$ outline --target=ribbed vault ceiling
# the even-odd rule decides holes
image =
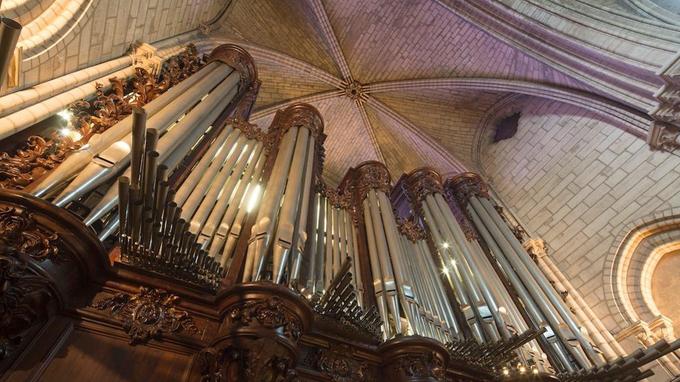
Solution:
[[[511,81],[592,92],[588,86],[553,69],[466,21],[438,2],[431,0],[392,0],[388,6],[381,0],[235,0],[222,20],[218,34],[219,38],[243,45],[254,57],[263,83],[252,120],[262,126],[267,126],[276,110],[292,102],[306,102],[316,106],[324,118],[327,133],[325,175],[331,183],[337,182],[348,168],[366,160],[376,159],[386,162],[394,177],[423,165],[433,166],[444,174],[458,172],[464,167],[471,168],[475,133],[486,112],[497,102],[509,94],[507,88],[493,84]],[[486,85],[474,86],[464,84],[481,78]]]

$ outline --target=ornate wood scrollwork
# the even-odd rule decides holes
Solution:
[[[356,191],[359,204],[365,197],[370,189],[376,189],[389,194],[391,187],[391,176],[386,166],[379,162],[373,161],[369,161],[361,164],[352,170],[355,172],[355,178],[353,187]]]
[[[23,189],[63,162],[70,153],[87,143],[93,134],[103,132],[130,114],[133,106],[142,106],[156,98],[173,86],[197,71],[205,64],[205,59],[198,56],[197,48],[191,44],[178,55],[169,59],[162,69],[160,80],[141,67],[135,68],[136,74],[128,81],[114,77],[109,79],[109,90],[102,84],[96,84],[96,91],[93,99],[76,101],[67,107],[71,115],[67,123],[74,133],[64,134],[54,132],[48,137],[33,135],[13,153],[0,152],[0,188]]]
[[[445,181],[444,186],[444,196],[449,200],[455,200],[461,207],[466,208],[469,198],[473,196],[484,197],[489,197],[487,185],[478,174],[467,172],[455,176]]]
[[[152,339],[158,339],[162,334],[185,332],[192,334],[197,333],[197,329],[192,319],[186,311],[179,310],[175,307],[178,297],[161,290],[141,287],[139,294],[133,296],[125,293],[119,293],[111,297],[97,301],[91,306],[100,310],[108,310],[112,316],[122,321],[123,328],[130,337],[130,344],[145,343]]]
[[[252,56],[244,49],[236,45],[230,44],[223,44],[214,49],[210,54],[210,61],[220,61],[230,66],[239,72],[241,81],[241,86],[248,86],[258,79],[257,71]]]
[[[383,374],[386,378],[384,379],[397,382],[418,381],[446,381],[446,369],[449,358],[448,351],[438,342],[428,338],[416,336],[398,337],[383,344],[381,348],[384,359]]]
[[[416,170],[415,170],[407,175],[406,186],[407,195],[411,204],[417,207],[425,198],[428,194],[439,193],[443,194],[443,189],[441,175],[433,169],[429,168],[421,168]]]
[[[0,207],[0,242],[6,246],[15,248],[18,252],[26,255],[38,261],[49,259],[55,259],[59,253],[57,242],[59,238],[57,234],[52,232],[47,231],[37,225],[32,214],[25,209],[19,210],[13,207]]]
[[[0,233],[0,283],[2,287],[2,293],[0,293],[0,359],[3,359],[11,354],[21,343],[25,334],[35,325],[47,319],[49,302],[53,297],[49,282],[45,277],[34,270],[15,248],[7,246],[6,237]]]
[[[228,382],[255,381],[278,382],[297,381],[296,364],[296,345],[304,330],[308,327],[311,320],[311,309],[301,297],[286,289],[274,284],[263,283],[247,284],[232,291],[226,299],[234,304],[226,309],[223,324],[220,330],[221,336],[212,346],[204,349],[198,356],[202,381],[223,381]]]
[[[241,327],[254,325],[263,327],[269,329],[281,330],[282,334],[292,340],[297,341],[301,335],[302,323],[298,317],[284,309],[283,301],[278,296],[272,296],[266,299],[249,302],[242,306],[238,306],[231,309],[227,315],[228,319],[228,325],[235,327]]]
[[[265,339],[260,339],[246,348],[231,346],[220,351],[213,348],[204,349],[198,356],[201,370],[201,381],[210,382],[240,382],[244,381],[271,382],[298,382],[294,360],[273,346]]]
[[[374,369],[365,361],[360,361],[352,357],[353,351],[351,346],[340,344],[333,344],[329,349],[316,349],[310,353],[304,363],[309,367],[313,368],[319,371],[333,382],[370,382],[377,381]]]
[[[399,232],[413,242],[426,239],[427,235],[425,230],[421,227],[415,219],[415,216],[412,216],[406,219],[398,219],[397,223],[398,225]]]

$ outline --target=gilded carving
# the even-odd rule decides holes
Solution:
[[[391,179],[389,172],[385,165],[379,162],[367,162],[354,169],[357,173],[354,187],[359,201],[363,201],[370,189],[375,189],[383,192],[389,194],[391,187],[390,183]]]
[[[57,242],[59,238],[56,233],[49,232],[37,225],[33,215],[26,210],[18,210],[12,207],[0,207],[0,243],[6,246],[14,248],[20,253],[29,256],[34,259],[40,261],[47,259],[56,259],[59,252]]]
[[[248,86],[258,79],[257,71],[253,59],[246,50],[236,45],[230,44],[223,44],[213,50],[210,55],[210,61],[220,61],[230,66],[240,73],[241,86]]]
[[[426,239],[426,234],[425,230],[421,227],[415,219],[415,216],[410,216],[412,217],[402,219],[398,219],[398,226],[399,232],[413,242]]]
[[[130,337],[130,344],[144,343],[150,340],[159,338],[165,334],[184,332],[191,334],[197,333],[197,329],[192,319],[187,312],[176,308],[178,297],[163,290],[141,287],[138,295],[131,295],[124,293],[118,293],[114,296],[96,301],[92,306],[99,310],[108,310],[114,318],[121,320],[123,328]]]
[[[146,70],[140,67],[135,68],[136,73],[127,83],[115,77],[109,79],[110,91],[102,84],[96,84],[96,91],[93,99],[76,101],[66,108],[70,113],[65,134],[61,132],[54,132],[48,137],[35,135],[28,138],[14,153],[0,152],[0,188],[23,189],[63,162],[68,155],[85,144],[94,133],[101,133],[130,114],[133,106],[142,106],[154,99],[174,85],[199,70],[205,63],[205,59],[199,57],[195,46],[189,44],[186,49],[177,56],[170,58],[163,67],[160,80],[158,80]]]
[[[396,371],[402,378],[415,379],[420,379],[433,378],[438,381],[444,381],[446,371],[444,362],[438,354],[434,352],[425,352],[423,353],[409,353],[399,357],[396,361]]]

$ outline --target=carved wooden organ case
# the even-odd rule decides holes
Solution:
[[[296,104],[279,111],[267,130],[247,122],[260,85],[252,58],[239,46],[223,45],[201,58],[193,46],[165,62],[157,75],[139,68],[133,78],[110,80],[110,84],[98,86],[97,92],[71,105],[68,123],[74,134],[57,134],[48,130],[5,140],[0,160],[0,266],[3,289],[0,299],[0,370],[5,380],[206,381],[459,381],[522,380],[616,380],[623,375],[645,376],[636,367],[654,355],[643,353],[614,365],[601,357],[521,245],[520,232],[503,217],[478,176],[466,173],[444,181],[435,170],[424,168],[402,176],[393,187],[390,173],[382,163],[368,161],[350,169],[337,188],[326,184],[322,178],[325,137],[322,116],[310,105]],[[657,357],[678,346],[658,346]]]

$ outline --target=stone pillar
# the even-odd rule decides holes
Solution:
[[[273,382],[292,381],[296,379],[295,365],[297,364],[297,343],[304,332],[310,328],[313,313],[306,301],[299,295],[287,288],[267,282],[238,285],[228,291],[224,298],[223,320],[217,335],[211,346],[202,350],[198,355],[198,370],[193,370],[192,380],[223,382]]]

